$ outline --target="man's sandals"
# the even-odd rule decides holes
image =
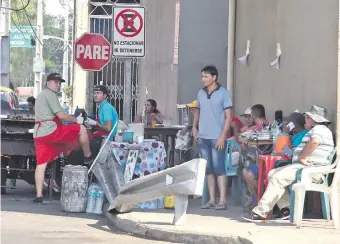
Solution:
[[[225,202],[225,204],[220,204],[216,205],[212,203],[208,202],[208,203],[202,206],[201,205],[201,209],[208,209],[223,210],[227,210],[227,206]]]

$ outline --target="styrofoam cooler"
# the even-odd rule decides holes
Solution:
[[[66,212],[85,212],[87,203],[87,199],[88,181],[87,167],[83,166],[66,165],[63,172],[62,180],[61,197],[60,201],[62,210]]]

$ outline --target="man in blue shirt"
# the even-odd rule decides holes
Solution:
[[[217,210],[226,209],[226,197],[227,179],[225,173],[225,142],[227,133],[229,132],[232,118],[232,100],[229,92],[218,83],[217,84],[218,72],[215,66],[207,66],[201,70],[202,81],[205,86],[198,92],[197,101],[197,108],[194,115],[193,130],[193,136],[198,142],[200,149],[201,157],[207,160],[206,177],[210,199],[208,203],[201,208],[205,209],[215,208]],[[218,204],[216,205],[215,199],[216,177],[220,193],[220,199]]]
[[[94,120],[87,118],[84,123],[88,126],[93,128],[94,132],[90,138],[90,142],[89,143],[91,151],[95,157],[99,153],[101,145],[103,139],[109,135],[114,126],[118,121],[118,115],[115,108],[107,101],[109,93],[107,87],[103,85],[99,85],[94,88],[94,102],[96,103],[97,109],[96,120]],[[69,163],[75,165],[83,164],[84,161],[82,155],[81,150],[71,152],[69,159]],[[113,132],[111,137],[114,137],[117,133],[118,125]]]
[[[289,118],[289,123],[287,127],[291,127],[287,129],[289,133],[293,133],[293,135],[291,139],[291,146],[293,149],[297,147],[301,143],[303,138],[306,134],[309,131],[305,129],[305,118],[303,114],[296,112],[295,112],[291,114]]]
[[[98,137],[99,136],[103,137],[108,135],[111,131],[113,127],[118,121],[118,115],[116,109],[107,101],[109,94],[107,87],[103,85],[99,85],[94,88],[94,101],[97,107],[97,112],[96,121],[88,118],[84,123],[95,128],[95,132],[93,133],[92,138]],[[116,127],[112,135],[114,137],[117,133],[118,127]]]

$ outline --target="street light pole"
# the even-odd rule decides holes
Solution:
[[[63,80],[64,78],[66,82],[67,83],[62,85],[62,101],[66,103],[65,94],[63,91],[64,88],[66,84],[69,85],[70,83],[68,74],[69,74],[68,70],[69,64],[69,58],[68,54],[69,50],[68,48],[69,34],[69,5],[68,0],[65,0],[65,17],[64,36],[64,44],[63,63]]]
[[[69,7],[68,0],[66,0],[65,3],[65,13],[66,11],[65,18],[64,37],[64,44],[63,63],[63,79],[65,79],[67,84],[69,84],[68,73],[68,68],[69,64],[68,55],[69,49],[68,51],[69,31]]]
[[[37,29],[36,34],[40,41],[36,42],[36,53],[34,62],[36,67],[35,68],[34,73],[35,71],[35,81],[34,88],[35,86],[34,93],[35,97],[41,92],[42,86],[42,78],[44,70],[43,53],[43,0],[37,0]]]
[[[11,8],[10,7],[10,0],[0,0],[1,5],[0,6],[5,7],[5,8],[4,8],[0,8],[0,82],[2,86],[10,87],[9,74],[10,49],[9,38],[10,13],[10,9],[4,9],[6,8]]]

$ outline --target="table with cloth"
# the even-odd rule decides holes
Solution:
[[[134,179],[143,176],[151,174],[165,169],[166,163],[165,165],[166,152],[165,147],[163,142],[157,141],[145,141],[138,144],[131,144],[119,142],[111,142],[112,148],[112,152],[118,162],[119,162],[123,169],[125,169],[127,160],[128,158],[129,150],[138,150],[139,152],[137,159],[136,164],[134,171]]]
[[[117,142],[112,142],[112,152],[117,160],[124,170],[125,170],[128,159],[129,151],[132,150],[139,150],[132,179],[135,179],[141,177],[164,170],[166,166],[165,162],[166,154],[166,150],[163,142],[157,141],[145,141],[138,144],[132,144]],[[163,197],[158,199],[140,203],[134,208],[151,209],[164,208]]]

